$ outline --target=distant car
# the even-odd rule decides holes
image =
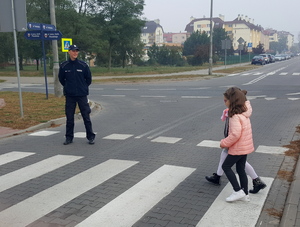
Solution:
[[[266,61],[264,57],[262,56],[254,56],[252,59],[251,65],[252,64],[257,65],[255,64],[265,65],[266,63]]]
[[[284,60],[283,56],[279,55],[275,55],[275,61],[280,61]]]
[[[270,55],[271,57],[271,61],[269,62],[274,63],[275,63],[276,59],[275,61],[275,56],[274,55]]]
[[[265,63],[268,64],[271,62],[271,55],[267,54],[260,54],[260,56],[263,56],[265,60]]]

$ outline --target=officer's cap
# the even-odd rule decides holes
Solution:
[[[69,51],[72,50],[78,50],[79,52],[79,47],[78,49],[77,45],[70,45],[69,47]]]

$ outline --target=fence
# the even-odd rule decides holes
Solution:
[[[231,55],[226,57],[226,65],[242,63],[246,63],[248,62],[250,63],[252,59],[255,54],[251,53],[250,54],[244,55],[238,56],[240,55]],[[221,57],[218,61],[219,62],[223,62],[224,66],[225,64],[225,56]]]

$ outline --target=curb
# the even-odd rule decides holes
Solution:
[[[54,119],[47,122],[32,126],[26,129],[20,130],[16,132],[12,132],[7,134],[1,135],[0,134],[0,139],[13,136],[19,135],[24,133],[36,131],[42,129],[49,128],[53,126],[61,125],[66,123],[66,117],[61,117],[63,118]],[[91,115],[93,115],[101,111],[102,108],[101,105],[90,100],[89,99],[91,111]],[[82,117],[80,113],[76,114],[75,115],[75,120],[79,120],[83,118]]]
[[[297,216],[299,207],[300,197],[300,159],[298,159],[296,165],[292,183],[291,184],[288,193],[286,201],[285,201],[283,213],[280,223],[279,227],[293,226],[297,226]],[[295,141],[300,139],[300,135],[295,135],[296,139],[292,140]]]

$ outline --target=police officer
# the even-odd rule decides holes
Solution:
[[[82,61],[77,59],[79,52],[79,48],[75,45],[70,45],[68,53],[69,55],[69,60],[61,63],[58,76],[61,84],[62,84],[66,101],[65,103],[66,125],[66,133],[65,135],[66,139],[63,145],[67,145],[73,142],[74,134],[74,116],[77,103],[78,104],[84,123],[86,131],[86,136],[89,144],[94,144],[95,134],[92,129],[92,124],[90,118],[91,109],[88,102],[87,95],[89,95],[89,86],[92,82],[92,78],[91,73],[89,67],[86,63]]]

